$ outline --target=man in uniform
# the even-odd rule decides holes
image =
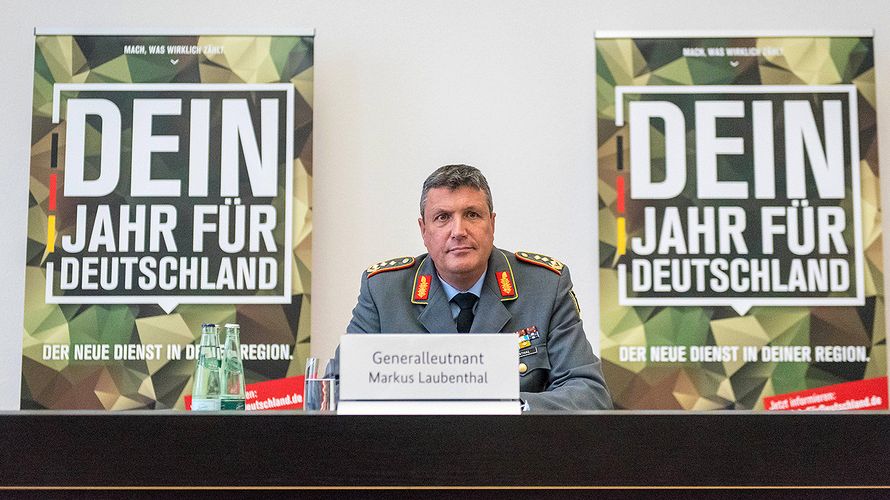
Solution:
[[[449,165],[437,169],[424,182],[420,204],[419,227],[428,253],[417,257],[401,257],[374,264],[362,276],[360,294],[347,332],[352,333],[459,333],[517,332],[518,370],[520,374],[520,397],[526,410],[579,410],[612,408],[611,399],[604,382],[599,359],[594,355],[585,335],[568,268],[559,261],[543,255],[522,251],[513,253],[493,247],[495,216],[490,189],[485,178],[478,169],[467,165]]]

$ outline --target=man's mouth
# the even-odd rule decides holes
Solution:
[[[448,253],[457,252],[461,252],[472,251],[474,247],[468,246],[460,246],[458,247],[454,247],[448,250]]]

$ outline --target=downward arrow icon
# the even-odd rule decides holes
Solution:
[[[737,67],[739,65],[739,61],[730,61],[730,65],[733,67]]]
[[[179,60],[180,59],[170,59],[171,64],[175,65],[178,64]]]

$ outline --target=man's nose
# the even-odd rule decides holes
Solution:
[[[452,222],[451,231],[452,237],[459,237],[466,236],[466,230],[465,221],[460,217],[455,217]]]

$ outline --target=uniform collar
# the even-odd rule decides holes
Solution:
[[[489,289],[498,295],[501,301],[512,301],[519,297],[519,293],[512,267],[504,251],[494,247],[488,261],[487,271],[480,280],[484,283],[482,289]],[[444,280],[432,279],[437,273],[434,263],[428,254],[419,257],[420,264],[417,268],[410,293],[411,303],[427,305],[433,296],[441,292],[446,294],[446,298],[450,300],[454,294],[447,293]],[[481,290],[475,288],[481,283],[477,282],[469,291],[481,297]]]
[[[502,302],[515,300],[519,295],[519,291],[515,279],[512,267],[504,251],[494,248],[489,259],[488,267],[488,271],[486,275],[486,286],[491,289]]]
[[[504,304],[517,298],[519,293],[515,283],[512,268],[505,253],[494,247],[488,262],[488,270],[484,276],[474,321],[470,332],[499,332],[512,317]],[[422,257],[416,272],[412,290],[410,291],[412,303],[425,305],[418,318],[427,331],[437,333],[456,333],[456,326],[450,311],[449,298],[440,280],[432,277],[436,275],[435,266],[427,254]],[[418,286],[424,293],[418,294]]]

